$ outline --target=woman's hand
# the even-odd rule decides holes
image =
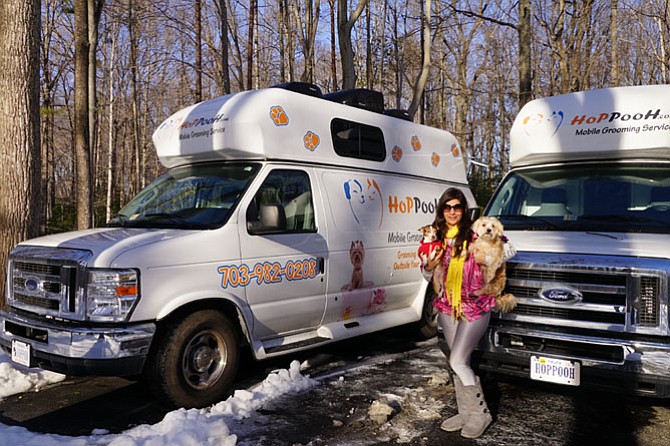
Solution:
[[[430,251],[425,263],[424,269],[428,271],[432,271],[441,264],[444,253],[444,249],[441,246],[437,246]]]

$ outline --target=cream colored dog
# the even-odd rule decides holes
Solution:
[[[502,295],[506,282],[505,251],[503,237],[503,226],[496,217],[481,217],[472,224],[472,229],[476,237],[468,249],[473,255],[476,262],[480,265],[484,281],[483,287],[474,294],[479,295],[493,295],[496,299],[496,308],[503,313],[510,311],[516,307],[516,298],[511,294]]]

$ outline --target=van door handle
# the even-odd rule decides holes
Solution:
[[[319,274],[323,274],[325,270],[325,258],[323,257],[319,257],[317,258]]]

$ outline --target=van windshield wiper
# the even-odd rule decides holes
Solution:
[[[114,215],[113,215],[111,219],[109,220],[105,226],[110,227],[127,227],[130,222],[129,218],[124,214],[118,213]]]

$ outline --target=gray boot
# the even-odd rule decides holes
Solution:
[[[491,415],[485,400],[479,377],[476,377],[476,383],[472,386],[463,386],[463,403],[464,407],[463,412],[466,415],[467,419],[461,430],[461,436],[465,438],[476,438],[482,435],[492,421]]]
[[[467,420],[467,416],[463,412],[464,407],[463,403],[464,393],[464,387],[459,377],[454,373],[452,373],[452,379],[454,386],[458,411],[459,413],[445,420],[441,425],[441,429],[448,432],[452,432],[460,430],[465,424]]]

